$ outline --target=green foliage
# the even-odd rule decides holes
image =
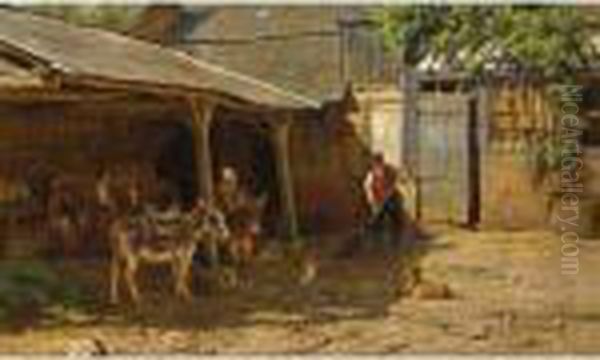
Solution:
[[[402,6],[384,8],[373,13],[373,19],[379,25],[388,47],[403,47],[406,62],[413,65],[424,59],[426,55],[442,56],[448,59],[460,59],[466,70],[477,73],[483,71],[483,66],[493,52],[502,51],[502,57],[515,62],[528,71],[547,77],[567,76],[574,70],[587,66],[590,59],[595,56],[591,41],[591,30],[582,8],[562,6],[525,6],[503,5],[499,6]]]
[[[533,163],[534,175],[532,179],[534,185],[541,185],[547,176],[560,170],[562,155],[562,145],[554,138],[549,138],[544,141],[533,148],[532,154],[533,156]]]
[[[68,307],[73,307],[81,305],[85,302],[85,297],[81,288],[72,282],[64,281],[48,266],[40,262],[26,261],[11,261],[0,263],[0,319],[7,320],[20,316],[24,313],[33,314],[45,307],[57,304]]]
[[[142,7],[119,5],[39,5],[29,7],[28,10],[38,14],[56,18],[80,26],[97,27],[109,30],[120,32],[126,31],[131,27]]]

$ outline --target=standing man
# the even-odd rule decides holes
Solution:
[[[217,187],[217,199],[221,210],[228,214],[235,210],[243,204],[245,194],[240,185],[237,173],[232,167],[226,167],[222,170],[220,182]]]
[[[370,211],[367,223],[367,228],[379,238],[379,241],[389,244],[395,241],[399,234],[401,223],[402,197],[396,187],[397,179],[397,170],[385,161],[383,154],[378,152],[373,155],[372,161],[370,167],[363,184],[365,195]]]

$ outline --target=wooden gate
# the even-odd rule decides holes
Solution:
[[[477,220],[477,211],[473,211],[473,207],[477,207],[479,180],[478,168],[477,133],[474,100],[470,94],[459,92],[421,91],[415,95],[415,112],[413,130],[416,138],[412,141],[413,163],[418,185],[417,204],[417,214],[420,219],[430,222],[442,222],[458,224],[470,224]]]

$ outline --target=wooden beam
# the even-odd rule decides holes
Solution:
[[[127,81],[118,80],[107,78],[88,76],[74,76],[72,77],[65,77],[62,79],[64,86],[87,87],[94,89],[124,90],[138,93],[154,95],[158,97],[182,98],[187,98],[191,97],[204,99],[206,101],[216,103],[234,109],[250,112],[262,113],[274,110],[268,106],[247,102],[240,98],[212,90],[200,90],[193,88],[179,86]]]
[[[68,90],[56,90],[47,88],[33,87],[22,87],[16,88],[4,87],[0,89],[0,101],[12,103],[47,102],[86,102],[101,101],[103,102],[129,98],[134,98],[132,93],[121,91],[104,91]]]
[[[281,208],[284,214],[284,227],[286,235],[291,239],[296,239],[299,234],[296,207],[295,194],[291,169],[290,148],[289,140],[290,138],[290,131],[293,121],[293,116],[291,112],[286,112],[280,115],[284,118],[279,121],[273,121],[271,136],[273,142],[276,159],[276,165],[278,177],[278,184],[281,202]]]
[[[201,100],[190,96],[188,99],[192,113],[192,131],[194,138],[196,170],[198,185],[198,195],[210,203],[214,200],[214,183],[210,140],[210,130],[215,108],[215,104],[211,102]]]

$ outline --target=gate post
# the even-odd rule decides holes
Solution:
[[[403,142],[404,149],[403,150],[404,155],[403,162],[409,166],[414,177],[415,185],[414,216],[417,221],[421,220],[422,201],[421,196],[422,189],[421,178],[421,171],[419,162],[420,152],[419,129],[419,111],[418,107],[419,97],[419,84],[420,80],[418,71],[410,68],[404,68],[401,73],[400,86],[404,92],[403,116],[405,117],[405,126]]]
[[[477,189],[479,192],[479,226],[485,226],[488,221],[487,191],[488,185],[488,163],[490,131],[490,127],[493,121],[493,103],[494,99],[491,92],[493,88],[492,79],[483,77],[477,85],[477,107],[478,125],[477,130],[479,154],[479,188]]]

